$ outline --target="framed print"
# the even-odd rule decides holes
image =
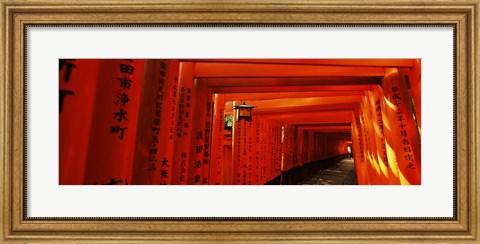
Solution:
[[[2,243],[73,242],[91,243],[190,242],[329,242],[349,243],[358,241],[478,243],[478,133],[479,1],[352,1],[337,3],[326,1],[230,1],[223,3],[211,1],[79,1],[68,3],[11,0],[0,3],[2,16],[0,110],[2,161],[0,165],[2,192],[0,196]]]

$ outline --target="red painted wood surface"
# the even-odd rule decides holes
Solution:
[[[71,60],[64,59],[59,61],[59,81],[60,97],[59,132],[59,184],[64,185],[75,185],[84,183],[85,168],[88,152],[89,140],[89,136],[91,129],[93,112],[95,104],[95,97],[97,88],[99,67],[100,61],[83,59]]]
[[[134,156],[134,146],[136,138],[140,95],[143,77],[143,72],[144,60],[101,60],[99,67],[99,74],[97,81],[94,112],[93,112],[91,129],[89,135],[89,141],[84,178],[84,184],[128,184],[132,182],[132,175]]]

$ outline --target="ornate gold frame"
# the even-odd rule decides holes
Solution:
[[[339,243],[360,241],[405,242],[451,242],[479,243],[479,220],[478,215],[479,195],[478,166],[480,134],[479,127],[480,116],[479,39],[480,0],[427,0],[423,1],[405,0],[349,0],[336,2],[327,0],[294,0],[279,3],[275,0],[207,1],[168,0],[164,1],[77,0],[68,3],[52,0],[1,0],[1,18],[0,75],[0,141],[2,156],[0,167],[0,178],[1,186],[0,205],[1,213],[0,242],[48,242],[61,243],[77,241],[81,243],[144,242],[172,241],[177,242],[195,241],[264,242],[318,242]],[[456,217],[451,219],[417,220],[344,220],[340,219],[322,220],[182,220],[101,220],[70,220],[56,219],[46,220],[24,218],[24,87],[24,26],[29,24],[121,24],[136,24],[172,24],[252,23],[341,24],[399,24],[403,25],[448,24],[456,27],[456,139]]]

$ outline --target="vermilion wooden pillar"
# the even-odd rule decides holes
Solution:
[[[207,104],[210,104],[208,90],[205,83],[195,81],[194,94],[195,92],[195,99],[191,106],[193,108],[192,113],[193,119],[191,126],[192,130],[190,154],[189,173],[189,184],[193,184],[197,185],[202,184],[208,184],[208,174],[207,174],[209,166],[208,161],[208,148],[205,148],[205,139],[210,137],[210,120],[207,119]],[[207,160],[204,162],[204,154],[207,153]],[[206,130],[206,124],[208,122],[208,130]],[[209,148],[209,138],[207,146]]]
[[[377,154],[379,159],[379,163],[382,171],[386,176],[388,180],[386,183],[391,184],[399,184],[398,173],[398,166],[396,163],[395,157],[389,160],[388,151],[390,150],[387,145],[387,141],[391,142],[391,135],[390,131],[385,132],[385,122],[386,117],[385,112],[385,103],[383,91],[382,87],[376,86],[372,94],[371,98],[371,102],[374,114],[375,119],[374,124],[376,139],[377,147]]]
[[[386,74],[382,82],[383,90],[384,88],[386,114],[386,118],[389,122],[390,129],[392,137],[392,142],[399,170],[399,177],[401,184],[412,184],[416,185],[421,184],[421,161],[420,140],[418,132],[413,119],[412,107],[405,82],[404,75],[398,69],[390,68],[386,70]]]
[[[292,167],[292,143],[293,139],[291,134],[292,130],[292,126],[288,124],[284,124],[284,135],[282,149],[283,160],[283,164],[282,171],[287,171],[291,169]]]
[[[276,172],[276,176],[280,176],[281,175],[282,159],[282,129],[283,123],[280,121],[276,121],[276,132],[277,138],[275,144],[276,142],[276,153],[277,157]]]
[[[267,128],[266,119],[259,117],[256,119],[260,121],[260,145],[258,148],[260,151],[260,162],[259,164],[260,168],[260,172],[261,184],[264,184],[269,180],[267,179],[268,175],[268,170],[267,163],[268,165],[267,148],[267,138],[268,140]]]
[[[411,91],[412,96],[415,110],[415,114],[420,135],[421,135],[421,61],[422,60],[418,59],[414,61],[414,67],[407,72],[407,70],[403,69],[408,76],[409,76],[409,80]]]
[[[206,182],[206,184],[210,184],[210,176],[211,158],[210,158],[212,150],[212,145],[213,123],[213,96],[212,89],[210,88],[206,90],[207,96],[205,106],[205,115],[206,119],[204,125],[204,135],[203,158],[203,174],[204,178],[203,182]]]
[[[325,141],[325,136],[323,134],[319,133],[318,137],[319,143],[319,159],[323,159],[326,158],[326,153],[324,145]]]
[[[372,162],[370,158],[370,138],[368,129],[366,124],[367,124],[364,113],[365,109],[363,105],[363,99],[360,105],[359,122],[361,132],[362,144],[363,147],[362,150],[363,161],[365,162],[365,172],[369,180],[369,184],[376,184],[375,180],[376,180],[374,172],[374,167]]]
[[[252,159],[252,184],[257,185],[261,184],[260,181],[260,152],[258,149],[261,144],[260,143],[260,132],[259,117],[255,115],[253,115],[253,121],[252,126],[253,132]]]
[[[265,162],[266,178],[266,182],[270,181],[273,177],[274,173],[273,174],[274,169],[273,165],[274,161],[273,154],[273,139],[272,141],[273,133],[273,128],[272,123],[267,118],[265,121],[265,126],[266,132],[264,137],[265,151],[266,158]]]
[[[387,113],[386,104],[386,100],[383,92],[383,88],[382,87],[381,92],[383,98],[381,102],[382,112],[383,124],[385,141],[386,151],[387,156],[388,160],[389,170],[390,168],[393,175],[390,179],[392,184],[400,184],[398,165],[395,152],[394,141],[391,122],[388,118]]]
[[[139,121],[137,131],[135,147],[134,163],[132,175],[132,184],[171,184],[173,153],[174,125],[176,104],[176,95],[178,88],[179,60],[145,60],[145,71],[140,99]]]
[[[254,164],[254,139],[255,135],[254,134],[255,132],[253,127],[254,121],[249,121],[251,122],[246,122],[245,130],[246,138],[246,145],[245,143],[246,151],[246,169],[245,174],[246,180],[245,184],[251,185],[254,181],[253,182],[254,176],[254,168],[253,170]]]
[[[331,136],[329,135],[324,136],[326,137],[326,141],[325,145],[327,150],[326,149],[327,157],[328,158],[330,158],[332,155],[332,149],[331,149],[332,147]]]
[[[296,167],[298,164],[298,130],[297,126],[292,126],[291,132],[292,140],[291,144],[292,150],[291,148],[292,153],[291,160],[292,160],[291,165],[292,168]]]
[[[291,157],[290,168],[295,168],[298,160],[297,157],[297,126],[292,125],[291,128],[290,132],[291,140],[290,144],[291,148]]]
[[[254,150],[253,146],[254,138],[254,132],[253,125],[254,121],[250,121],[242,120],[237,121],[234,115],[234,138],[233,136],[234,170],[235,184],[240,184],[247,185],[252,184],[253,172],[253,164]],[[236,101],[234,106],[242,103],[240,101]]]
[[[159,138],[166,140],[164,146],[159,148],[159,159],[161,160],[160,167],[160,184],[171,184],[173,176],[174,155],[175,141],[175,134],[177,111],[177,107],[179,103],[179,76],[180,62],[177,60],[166,60],[167,67],[166,80],[168,87],[166,87],[165,97],[166,101],[164,110],[162,110],[162,114],[165,114],[165,119],[161,121],[161,126],[166,129],[160,131]],[[156,115],[158,114],[157,103],[156,104]]]
[[[321,137],[320,133],[316,133],[315,135],[316,147],[315,145],[316,149],[316,154],[315,159],[317,160],[321,160],[322,147],[321,142]]]
[[[372,178],[371,171],[372,166],[368,156],[369,146],[368,135],[368,131],[366,130],[364,116],[361,114],[363,114],[363,110],[362,106],[360,106],[357,123],[358,123],[360,133],[361,143],[362,147],[360,151],[363,159],[364,165],[364,170],[366,177],[368,180],[368,184],[372,184],[374,183],[374,179]]]
[[[253,165],[255,152],[254,151],[254,141],[255,133],[253,125],[255,121],[256,117],[253,117],[253,121],[249,121],[243,120],[236,121],[236,117],[234,124],[233,152],[234,156],[234,172],[235,184],[252,184],[254,176]],[[234,106],[240,104],[240,101],[236,101]]]
[[[305,164],[308,163],[309,158],[308,157],[309,153],[308,152],[310,147],[309,140],[309,131],[307,130],[303,130],[303,146],[302,144],[303,163],[301,164]]]
[[[237,121],[234,112],[233,119],[234,120],[233,127],[232,147],[233,161],[233,184],[238,185],[244,184],[243,179],[243,167],[245,163],[246,153],[244,140],[246,140],[245,129],[245,121],[243,120]],[[234,107],[242,102],[236,100],[233,104]]]
[[[307,130],[307,136],[306,159],[306,163],[313,161],[312,155],[313,153],[314,148],[313,135],[313,131],[309,130]]]
[[[310,162],[312,162],[316,160],[316,152],[318,148],[316,146],[316,133],[314,131],[310,131],[310,143],[311,143]]]
[[[131,173],[133,168],[133,164],[140,97],[141,86],[143,77],[143,72],[144,60],[101,60],[99,72],[97,90],[95,98],[95,106],[90,134],[88,153],[84,179],[84,184],[131,184]]]
[[[225,102],[224,95],[218,94],[214,94],[214,103],[213,122],[211,150],[210,165],[210,179],[209,184],[215,184],[213,185],[224,184],[230,184],[230,181],[224,181],[223,178],[224,174],[223,173],[226,168],[224,164],[223,153],[224,143],[223,145],[224,137],[224,130],[225,108]]]
[[[272,136],[270,139],[273,147],[272,150],[272,175],[271,179],[273,179],[280,175],[281,161],[281,122],[277,121],[271,121],[272,125]]]
[[[386,149],[384,137],[383,126],[383,122],[380,101],[383,97],[379,96],[378,87],[376,90],[367,92],[368,95],[367,100],[369,107],[370,111],[370,115],[372,124],[371,131],[375,145],[375,150],[373,153],[373,157],[375,157],[379,168],[379,172],[382,178],[382,184],[388,184],[390,175],[389,171],[388,160],[386,154]]]
[[[355,160],[360,161],[361,165],[359,168],[361,171],[361,175],[363,175],[364,183],[365,184],[371,184],[370,174],[369,167],[370,169],[370,164],[367,160],[365,154],[366,148],[366,142],[364,132],[365,131],[362,122],[361,115],[360,117],[361,110],[359,109],[360,110],[355,113],[355,124],[358,135],[359,141],[358,145],[358,149],[355,153],[359,158]]]
[[[361,151],[361,140],[359,132],[357,127],[355,114],[353,112],[352,115],[351,131],[352,139],[352,149],[354,161],[355,170],[357,178],[357,183],[360,185],[366,184],[365,179],[365,177],[363,171],[363,159],[360,155]]]
[[[379,139],[377,134],[378,132],[376,129],[376,123],[378,122],[376,116],[373,112],[375,110],[374,103],[374,101],[372,105],[372,97],[373,95],[371,91],[366,91],[363,100],[364,109],[363,114],[365,115],[366,123],[366,127],[368,132],[369,140],[370,145],[368,153],[369,159],[371,161],[372,165],[374,180],[375,184],[388,184],[388,173],[385,166],[383,164],[383,159],[380,157],[378,157],[378,151],[382,150],[381,145],[378,141]]]
[[[270,140],[271,136],[271,126],[268,120],[266,119],[263,121],[264,125],[263,145],[265,156],[264,166],[265,172],[265,183],[271,180],[272,172],[272,158]]]
[[[84,173],[87,157],[88,145],[94,107],[95,98],[98,82],[99,60],[77,59],[59,59],[59,93],[60,97],[59,132],[59,184],[64,185],[76,185],[84,183]]]
[[[297,158],[298,166],[302,166],[304,163],[304,153],[303,155],[304,147],[304,134],[303,132],[304,130],[300,128],[297,128],[297,136],[298,134],[297,141]]]
[[[256,116],[255,114],[254,124],[255,122],[254,128],[255,126],[256,133],[255,140],[256,138],[255,149],[255,155],[256,173],[258,176],[257,184],[263,184],[264,182],[264,163],[263,144],[263,118],[260,116]]]
[[[260,180],[258,184],[264,184],[280,175],[281,171],[282,155],[281,132],[282,123],[280,121],[276,121],[259,117],[255,117],[255,130],[258,131],[259,136],[254,145],[256,149],[253,150],[256,156],[254,163],[259,166],[257,172]]]
[[[189,184],[188,180],[189,164],[191,143],[192,131],[193,117],[192,115],[195,98],[194,79],[194,63],[185,62],[181,62],[180,67],[179,82],[177,94],[174,134],[174,153],[172,167],[172,184],[181,185]]]

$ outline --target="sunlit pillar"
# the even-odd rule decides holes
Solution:
[[[377,149],[375,133],[372,116],[372,110],[370,106],[369,91],[366,91],[364,96],[362,98],[362,113],[364,130],[364,134],[366,138],[366,142],[367,150],[365,151],[367,160],[367,162],[370,162],[370,168],[369,168],[371,179],[371,184],[384,184],[387,178],[381,173],[380,166],[378,162],[377,153]]]
[[[387,153],[387,149],[385,141],[385,137],[384,128],[382,108],[383,93],[380,87],[376,86],[372,92],[369,92],[369,97],[370,107],[372,114],[372,120],[373,130],[372,132],[374,136],[376,147],[376,155],[378,163],[383,179],[382,184],[398,184],[398,178],[393,173],[388,161]]]
[[[421,184],[421,161],[420,140],[418,132],[414,122],[412,106],[403,74],[398,69],[390,68],[386,70],[386,74],[382,82],[385,98],[385,103],[386,113],[390,131],[392,136],[392,144],[398,166],[400,183],[403,184]]]
[[[393,141],[390,129],[390,123],[387,117],[386,113],[384,95],[382,87],[377,86],[374,90],[374,101],[376,117],[376,121],[375,125],[377,130],[377,145],[381,145],[379,147],[380,151],[378,151],[379,159],[383,159],[383,163],[387,170],[388,182],[390,184],[400,184],[398,174],[398,167],[395,154],[393,150],[392,141]]]

